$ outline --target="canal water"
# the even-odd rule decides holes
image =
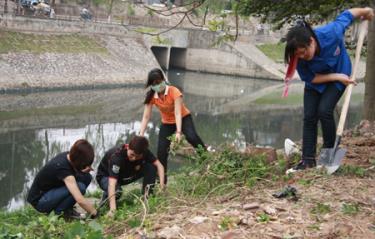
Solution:
[[[12,210],[22,207],[25,203],[25,197],[38,170],[52,157],[60,152],[67,151],[76,140],[82,138],[88,139],[95,147],[96,158],[94,164],[96,166],[106,150],[115,145],[127,141],[131,136],[139,132],[143,109],[143,102],[145,91],[141,85],[116,89],[76,91],[64,92],[42,92],[33,94],[17,95],[0,95],[0,207],[6,210]],[[264,79],[256,79],[174,70],[168,72],[169,81],[183,92],[185,103],[192,113],[193,118],[197,131],[206,144],[218,147],[223,144],[232,144],[240,148],[244,147],[248,144],[277,147],[281,148],[286,137],[296,140],[301,139],[302,117],[302,86],[299,93],[291,93],[291,97],[296,98],[295,102],[291,101],[283,102],[279,96],[281,92],[273,92],[270,97],[250,103],[247,102],[247,96],[267,87],[277,85],[281,82]],[[150,141],[152,151],[156,152],[157,137],[159,132],[160,118],[158,111],[154,110],[146,135]],[[347,123],[349,127],[358,123],[361,117],[361,98],[351,106]],[[171,159],[170,164],[170,170],[174,170],[181,166],[184,161]],[[244,102],[233,107],[230,102]]]

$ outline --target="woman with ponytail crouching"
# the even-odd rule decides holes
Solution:
[[[151,116],[153,104],[160,110],[162,121],[160,128],[158,143],[158,149],[157,156],[164,167],[165,173],[165,184],[167,181],[167,160],[171,142],[169,138],[171,135],[175,134],[176,140],[180,141],[183,133],[190,145],[196,148],[201,147],[206,148],[203,142],[196,132],[190,112],[186,107],[183,102],[182,94],[176,87],[168,85],[162,71],[158,67],[149,72],[146,87],[150,87],[150,90],[148,91],[144,102],[145,106],[141,126],[140,135],[143,136]]]

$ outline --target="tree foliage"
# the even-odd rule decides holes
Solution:
[[[234,1],[233,8],[238,8],[238,13],[242,16],[257,16],[261,18],[263,22],[267,21],[276,24],[277,27],[281,27],[285,23],[289,22],[297,17],[308,17],[310,22],[315,23],[319,23],[325,20],[331,19],[344,9],[354,7],[367,6],[371,5],[369,0],[313,0],[315,1],[307,0],[238,0]]]

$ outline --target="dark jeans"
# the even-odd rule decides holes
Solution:
[[[49,213],[53,210],[56,214],[60,214],[65,211],[72,209],[76,202],[65,185],[60,187],[52,189],[43,194],[43,195],[39,200],[36,209],[40,212]],[[92,180],[92,176],[88,173],[79,173],[76,177],[77,184],[79,189],[84,196],[87,188]]]
[[[317,91],[312,89],[305,88],[304,93],[304,108],[303,131],[303,135],[302,156],[303,160],[314,160],[316,153],[317,136],[318,128],[317,130],[318,121],[320,121],[322,129],[324,143],[322,148],[332,148],[334,145],[336,134],[336,126],[334,118],[334,109],[343,93],[343,92],[336,88],[335,83],[330,83],[322,94]]]
[[[157,167],[150,163],[145,163],[145,164],[141,166],[140,170],[132,177],[121,179],[118,180],[116,186],[116,199],[120,198],[122,192],[121,187],[122,185],[126,185],[136,181],[141,178],[143,177],[142,192],[143,195],[147,189],[148,194],[152,193],[153,189],[153,187],[155,184],[157,173]],[[108,177],[102,177],[98,183],[100,188],[103,190],[103,199],[106,199],[108,196],[108,188],[109,182]]]
[[[176,132],[176,124],[161,124],[160,129],[158,140],[158,158],[164,167],[165,173],[165,183],[167,183],[167,161],[169,153],[171,141],[168,138]],[[196,149],[200,144],[205,149],[205,145],[201,139],[196,132],[191,115],[190,114],[182,118],[182,132],[185,136],[187,141]]]

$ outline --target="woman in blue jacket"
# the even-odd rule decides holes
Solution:
[[[285,58],[285,62],[289,64],[288,72],[293,72],[293,69],[297,69],[300,79],[305,82],[304,100],[303,136],[302,155],[302,159],[298,165],[287,171],[292,172],[316,166],[316,159],[317,129],[318,121],[320,121],[323,135],[323,148],[330,148],[334,147],[336,127],[333,114],[334,109],[348,84],[355,84],[356,82],[350,79],[351,71],[351,62],[344,43],[345,31],[351,24],[355,18],[370,20],[374,17],[374,9],[366,7],[367,8],[352,8],[341,13],[334,21],[313,30],[305,21],[301,21],[289,30],[286,37]]]

